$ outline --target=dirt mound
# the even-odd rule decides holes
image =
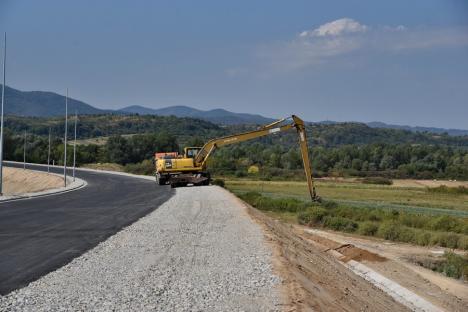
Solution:
[[[347,262],[351,260],[359,261],[382,262],[387,260],[386,258],[374,253],[359,248],[351,244],[346,244],[334,249],[335,250],[344,255],[344,257],[339,259],[345,262]]]
[[[63,186],[63,179],[59,176],[36,171],[20,169],[19,168],[3,167],[4,187],[4,195],[20,195],[20,194],[36,192],[57,188]]]

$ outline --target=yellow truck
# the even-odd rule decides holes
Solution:
[[[202,147],[188,147],[184,148],[184,154],[180,156],[177,152],[167,153],[155,153],[156,179],[159,185],[169,184],[173,187],[185,186],[191,184],[198,186],[201,185],[209,185],[210,181],[210,175],[207,169],[207,159],[212,155],[216,148],[249,140],[268,135],[293,129],[297,131],[299,140],[299,144],[303,160],[305,173],[311,198],[314,201],[318,200],[313,181],[312,172],[309,159],[307,140],[304,122],[298,117],[292,114],[292,116],[278,120],[270,124],[263,126],[256,130],[227,136],[210,140]]]

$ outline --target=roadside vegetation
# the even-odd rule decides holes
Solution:
[[[258,209],[272,212],[280,215],[284,213],[288,216],[295,215],[297,223],[308,226],[324,228],[333,230],[382,238],[388,240],[409,243],[424,246],[438,246],[468,250],[468,219],[450,216],[431,216],[393,210],[351,207],[347,205],[328,200],[318,203],[313,203],[291,198],[275,198],[264,196],[257,192],[249,192],[236,194],[241,198]]]
[[[463,280],[468,281],[468,255],[460,255],[450,251],[444,253],[443,257],[433,257],[409,258],[408,260],[418,265],[436,272],[438,272],[450,277]]]

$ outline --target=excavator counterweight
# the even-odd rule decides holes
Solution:
[[[199,185],[208,185],[210,182],[210,175],[207,169],[207,161],[216,149],[220,147],[245,141],[272,134],[289,130],[294,128],[298,134],[300,148],[308,187],[311,199],[318,202],[319,198],[316,194],[309,157],[306,130],[303,120],[293,114],[291,117],[281,119],[263,126],[256,130],[250,131],[244,133],[236,134],[210,140],[202,147],[185,147],[183,156],[176,153],[155,153],[156,175],[156,180],[160,185],[169,184],[173,187],[184,186],[188,184]]]

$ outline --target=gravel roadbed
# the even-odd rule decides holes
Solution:
[[[243,206],[224,190],[216,186],[179,188],[173,197],[150,214],[131,225],[63,267],[18,290],[0,298],[0,311],[148,311],[281,311],[280,278],[272,272],[272,253],[265,241],[261,228],[251,220]]]

